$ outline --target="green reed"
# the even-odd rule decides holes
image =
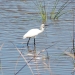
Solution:
[[[39,11],[40,17],[41,15],[42,23],[44,23],[45,24],[47,20],[47,15],[46,10],[45,1],[44,0],[40,1],[41,0],[37,1],[36,1],[35,5],[36,5]]]
[[[65,3],[64,2],[61,6],[57,11],[56,8],[57,10],[57,5],[58,5],[60,0],[56,0],[54,4],[54,6],[50,14],[50,19],[54,20],[58,20],[59,18],[60,17],[65,14],[69,12],[70,11],[64,11],[64,10],[68,5],[70,3],[69,0],[67,0]]]
[[[44,4],[44,6],[40,3],[39,7],[40,13],[42,19],[42,23],[46,23],[47,17],[45,5],[45,1]]]

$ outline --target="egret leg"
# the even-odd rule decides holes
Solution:
[[[28,46],[30,39],[29,37],[27,44],[27,46]]]
[[[34,39],[34,47],[35,45],[35,37]]]

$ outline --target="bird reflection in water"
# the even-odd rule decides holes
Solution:
[[[27,46],[28,52],[28,54],[27,55],[31,57],[36,58],[37,54],[36,53],[36,46],[34,45],[33,49],[30,49],[30,46]]]
[[[48,50],[43,50],[37,51],[36,49],[36,45],[34,45],[33,49],[30,49],[30,46],[27,46],[28,52],[27,56],[28,55],[30,57],[32,57],[36,60],[40,60],[45,61],[49,60],[49,55],[47,51]]]

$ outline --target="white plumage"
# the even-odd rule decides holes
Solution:
[[[42,24],[40,28],[41,29],[30,29],[25,35],[24,33],[23,39],[28,38],[29,38],[28,42],[27,43],[27,47],[29,42],[29,41],[31,37],[34,37],[34,45],[35,43],[35,36],[36,36],[44,31],[44,28],[45,24]]]
[[[38,29],[32,29],[28,31],[23,37],[23,39],[31,37],[34,37],[40,33],[42,32]]]

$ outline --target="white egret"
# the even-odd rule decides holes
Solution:
[[[34,37],[34,46],[35,44],[35,36],[36,36],[44,31],[45,24],[42,24],[40,28],[41,29],[30,29],[27,33],[23,35],[23,39],[28,38],[29,38],[28,42],[27,43],[27,47],[29,43],[31,37]]]

